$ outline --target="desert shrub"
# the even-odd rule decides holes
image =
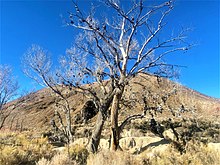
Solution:
[[[87,159],[89,155],[89,153],[87,149],[86,150],[85,146],[77,145],[73,145],[68,147],[66,147],[65,152],[68,153],[69,157],[73,160],[77,162],[79,165],[83,165],[86,164]]]
[[[192,140],[187,145],[185,149],[186,150],[184,154],[179,154],[181,153],[177,152],[176,148],[170,147],[166,152],[160,153],[154,153],[154,156],[152,156],[148,163],[152,165],[162,164],[165,165],[175,164],[180,165],[218,165],[220,161],[220,154],[218,151],[208,148],[207,146],[200,142]]]
[[[77,162],[69,159],[67,154],[65,153],[57,153],[57,154],[53,156],[51,160],[49,160],[45,158],[40,159],[36,164],[37,165],[71,165],[69,164],[74,165],[78,165]]]
[[[89,155],[87,162],[87,165],[140,165],[141,163],[136,156],[130,154],[126,152],[116,151],[117,152],[107,150],[103,150],[97,153],[98,154],[93,154]]]
[[[153,151],[147,150],[142,152],[141,154],[137,155],[132,155],[131,153],[124,151],[120,151],[114,152],[107,150],[102,150],[96,154],[90,154],[87,160],[87,165],[142,165],[169,165],[173,164],[178,165],[218,165],[220,161],[220,155],[219,150],[214,149],[209,147],[207,145],[195,140],[192,140],[187,143],[185,147],[185,151],[181,154],[178,149],[172,143],[167,149],[163,150],[151,150]]]
[[[40,138],[33,138],[31,134],[32,133],[26,132],[22,133],[1,133],[0,136],[0,164],[3,165],[13,165],[17,164],[28,165],[35,164],[36,161],[43,157],[49,158],[53,156],[54,152],[52,150],[53,147],[49,144],[47,143],[47,139],[39,137]]]
[[[43,158],[37,162],[37,165],[85,165],[88,157],[89,153],[85,147],[84,146],[76,145],[68,146],[66,146],[64,150],[62,152],[58,153],[55,155],[50,159]]]

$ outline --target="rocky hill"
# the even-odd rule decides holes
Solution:
[[[178,84],[166,79],[159,79],[153,76],[139,75],[131,80],[128,87],[125,90],[124,99],[126,104],[121,104],[120,117],[119,121],[123,119],[127,116],[132,114],[141,113],[144,107],[143,102],[143,97],[146,97],[148,102],[149,106],[163,106],[163,111],[162,115],[155,115],[159,118],[162,119],[171,117],[176,118],[183,117],[187,118],[191,117],[198,118],[204,118],[211,121],[219,121],[220,109],[220,100],[207,96],[188,88]],[[45,88],[36,92],[23,97],[13,101],[7,104],[7,110],[4,112],[10,113],[9,117],[6,120],[3,129],[20,130],[45,131],[50,129],[50,121],[54,114],[54,110],[56,109],[56,102],[61,102],[61,100],[51,93],[49,89]],[[72,109],[72,119],[74,124],[75,116],[79,113],[87,99],[86,97],[81,94],[77,93],[73,90],[66,95]],[[160,104],[164,101],[161,100],[163,97],[167,97],[166,106]],[[95,118],[89,122],[91,127],[94,125]],[[184,107],[184,112],[180,113],[182,107]]]

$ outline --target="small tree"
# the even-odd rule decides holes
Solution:
[[[13,99],[17,94],[18,87],[18,83],[15,78],[12,74],[12,68],[10,66],[4,65],[0,65],[0,129],[2,128],[6,119],[10,114],[11,111],[8,111],[7,113],[6,109],[5,104],[9,101]]]
[[[59,120],[62,125],[63,130],[62,130],[64,134],[70,143],[73,139],[72,131],[71,114],[71,108],[68,100],[66,95],[63,91],[65,89],[63,85],[59,83],[59,81],[55,75],[57,73],[53,73],[51,68],[52,66],[52,61],[51,61],[49,52],[46,50],[37,45],[32,45],[26,52],[23,57],[22,59],[23,71],[27,76],[34,80],[39,84],[44,87],[48,87],[52,92],[56,96],[62,100],[63,101],[58,101],[56,104],[59,109],[62,109],[65,115],[66,119],[66,126],[64,126],[61,115],[60,115],[58,111],[55,112],[55,115],[57,115]]]
[[[117,150],[119,146],[119,132],[118,119],[119,107],[125,88],[129,83],[130,79],[141,73],[162,77],[171,78],[175,75],[174,69],[179,66],[165,62],[166,57],[179,51],[186,51],[192,46],[186,42],[186,33],[189,29],[185,29],[175,33],[168,34],[164,30],[169,13],[173,10],[173,1],[167,1],[156,4],[150,4],[146,1],[139,0],[137,1],[130,1],[104,0],[96,6],[95,2],[91,7],[91,11],[84,12],[74,0],[75,12],[69,12],[69,20],[66,24],[77,29],[81,32],[77,37],[73,46],[67,51],[69,62],[69,71],[76,70],[79,72],[80,78],[79,82],[87,82],[91,84],[92,80],[97,82],[103,97],[97,97],[97,93],[95,93],[89,88],[85,89],[94,96],[98,102],[100,107],[106,107],[100,109],[100,115],[97,120],[96,131],[93,132],[92,142],[91,146],[95,146],[92,151],[96,153],[102,129],[104,123],[105,115],[111,102],[111,150]],[[77,83],[72,86],[78,86],[78,81]],[[103,12],[101,17],[100,12]],[[97,129],[99,133],[97,134]]]

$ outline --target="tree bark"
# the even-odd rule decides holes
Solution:
[[[92,134],[92,136],[89,144],[88,149],[90,152],[95,153],[98,151],[99,142],[100,142],[101,135],[103,128],[105,122],[107,117],[107,112],[110,106],[110,105],[112,102],[114,95],[109,95],[108,99],[104,100],[106,101],[102,101],[101,100],[102,104],[99,108],[98,116],[96,122],[95,128]]]
[[[119,145],[119,136],[120,138],[118,123],[118,114],[119,106],[119,102],[122,96],[122,90],[120,90],[114,95],[111,109],[111,143],[110,150],[115,151],[120,148]]]
[[[71,123],[71,117],[70,108],[68,107],[67,113],[65,114],[66,116],[67,129],[66,127],[67,130],[66,131],[68,138],[69,143],[73,142],[72,128]]]
[[[112,90],[106,98],[107,99],[100,100],[98,108],[99,109],[98,116],[96,120],[96,124],[94,129],[92,135],[89,145],[88,150],[93,153],[96,153],[98,150],[98,148],[102,132],[104,124],[108,115],[107,116],[108,110],[113,100],[114,95],[114,91],[112,88]]]
[[[104,125],[105,119],[106,119],[101,111],[100,112],[99,110],[98,115],[96,122],[95,128],[92,135],[89,145],[88,150],[93,153],[96,153],[97,152],[100,140],[102,131]]]

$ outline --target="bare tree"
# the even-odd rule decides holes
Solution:
[[[12,73],[12,69],[10,66],[4,65],[0,65],[0,129],[2,128],[6,119],[10,114],[11,111],[6,111],[6,107],[5,106],[7,102],[11,100],[17,95],[18,85],[17,81],[13,75]]]
[[[86,54],[73,47],[67,50],[67,56],[61,57],[60,61],[61,67],[57,74],[57,75],[62,83],[70,87],[70,88],[74,87],[77,92],[81,93],[87,97],[91,100],[92,99],[95,105],[98,110],[98,115],[95,126],[89,145],[89,150],[94,153],[97,152],[100,140],[103,127],[105,122],[108,115],[108,110],[111,104],[116,91],[115,90],[115,83],[114,76],[106,81],[104,80],[110,76],[104,75],[103,68],[105,65],[99,59],[95,59],[98,65],[93,66],[87,63],[88,57],[86,52]]]
[[[172,78],[175,74],[174,69],[181,66],[165,62],[166,57],[174,54],[180,51],[186,51],[193,45],[186,43],[186,34],[189,29],[182,29],[177,32],[172,32],[168,35],[165,27],[169,13],[174,9],[172,1],[159,2],[156,4],[150,4],[146,1],[139,0],[135,1],[131,1],[103,0],[97,4],[96,0],[91,7],[91,11],[83,11],[78,4],[74,1],[75,11],[69,13],[69,19],[66,24],[77,29],[81,32],[77,37],[73,46],[67,50],[67,60],[63,60],[65,67],[68,71],[63,73],[70,73],[74,71],[75,73],[69,75],[76,76],[76,70],[79,80],[72,84],[71,78],[65,82],[78,87],[92,95],[95,99],[99,108],[100,114],[97,120],[96,130],[93,133],[91,146],[95,147],[91,150],[96,153],[102,129],[107,111],[111,103],[111,132],[112,136],[111,145],[111,150],[117,150],[119,146],[119,137],[118,114],[119,105],[123,95],[125,87],[129,84],[130,79],[141,73],[161,77]],[[89,83],[96,82],[101,90],[96,94],[89,86],[83,87],[77,85],[81,82]]]
[[[51,61],[49,52],[41,47],[37,45],[32,45],[26,52],[23,57],[22,60],[23,72],[29,77],[34,80],[39,84],[44,87],[48,87],[52,92],[54,94],[63,101],[56,102],[58,103],[56,104],[59,109],[62,109],[65,115],[66,119],[66,126],[63,125],[63,121],[59,121],[62,123],[63,131],[64,134],[70,143],[73,139],[73,137],[71,131],[72,131],[71,116],[71,108],[68,100],[66,96],[66,93],[63,92],[64,88],[63,87],[59,82],[59,81],[56,76],[53,76],[57,74],[53,72],[52,71],[52,61]],[[57,117],[61,120],[63,119],[59,117]],[[55,112],[55,114],[60,114],[56,112]]]

